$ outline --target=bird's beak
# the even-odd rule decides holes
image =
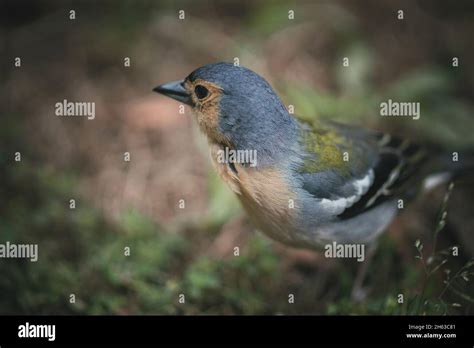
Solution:
[[[184,87],[184,79],[179,81],[175,81],[163,84],[154,88],[153,91],[162,94],[179,101],[191,106],[193,106],[193,102],[190,95]]]

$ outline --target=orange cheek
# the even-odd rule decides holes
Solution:
[[[196,81],[186,83],[186,88],[191,95],[195,106],[193,109],[195,113],[198,124],[202,132],[207,136],[210,143],[226,144],[230,147],[230,143],[219,131],[219,116],[220,114],[219,105],[221,94],[223,90],[217,85],[208,81],[200,80],[194,80]],[[194,93],[194,89],[196,85],[201,85],[208,89],[209,93],[208,97],[203,100],[199,100]]]
[[[218,98],[214,98],[214,99],[207,101],[204,105],[195,107],[196,118],[200,128],[203,132],[203,133],[207,135],[208,139],[211,143],[222,143],[226,144],[230,146],[229,140],[225,138],[223,134],[220,133],[219,128],[219,118],[220,113],[219,109]]]

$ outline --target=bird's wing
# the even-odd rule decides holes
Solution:
[[[374,207],[387,200],[407,194],[409,187],[413,185],[417,170],[426,157],[420,147],[407,141],[385,134],[363,130],[330,122],[319,122],[316,124],[306,125],[303,132],[303,140],[307,155],[304,161],[304,165],[299,169],[302,179],[302,188],[319,201],[328,215],[337,216],[342,219],[348,219]]]

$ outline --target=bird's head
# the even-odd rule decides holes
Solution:
[[[200,128],[207,136],[210,142],[237,149],[261,150],[259,156],[266,155],[273,155],[281,143],[285,143],[285,138],[292,135],[295,121],[289,114],[280,99],[265,79],[249,69],[228,63],[216,63],[203,66],[195,70],[183,80],[162,84],[153,90],[193,107]]]

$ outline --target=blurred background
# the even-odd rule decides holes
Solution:
[[[189,108],[180,115],[177,102],[150,92],[158,84],[183,78],[201,64],[235,60],[265,77],[288,105],[294,105],[295,113],[308,118],[318,116],[387,131],[425,143],[438,145],[451,152],[474,147],[474,46],[474,3],[469,1],[131,1],[1,1],[0,170],[0,242],[39,243],[39,262],[0,258],[0,314],[474,314],[473,258],[474,252],[473,185],[468,180],[456,183],[446,207],[441,206],[447,189],[442,187],[409,204],[381,238],[364,283],[366,296],[354,302],[350,294],[360,265],[354,260],[328,260],[320,253],[289,248],[268,239],[252,227],[230,190],[221,183],[211,168],[205,140],[196,127]],[[382,118],[379,114],[379,103],[388,99],[421,102],[421,118]],[[64,100],[96,102],[96,118],[55,116],[55,104]],[[443,210],[448,210],[446,225],[438,218]],[[76,199],[76,209],[69,209],[69,199]],[[343,57],[349,57],[350,67],[343,67]],[[124,161],[124,152],[130,152],[131,162]],[[21,57],[21,67],[15,67],[15,57]],[[21,163],[14,160],[16,151],[21,153]],[[179,295],[184,293],[186,304],[179,303]],[[399,293],[404,295],[403,304],[397,303]],[[180,10],[184,10],[185,20],[178,19]],[[459,256],[453,256],[453,247],[458,247]],[[453,66],[453,57],[458,57],[458,67]],[[294,294],[294,304],[288,301],[289,294]],[[239,256],[234,256],[234,247],[239,247]],[[123,66],[128,56],[131,66]],[[76,19],[68,18],[74,9]],[[131,256],[123,255],[128,246]]]

